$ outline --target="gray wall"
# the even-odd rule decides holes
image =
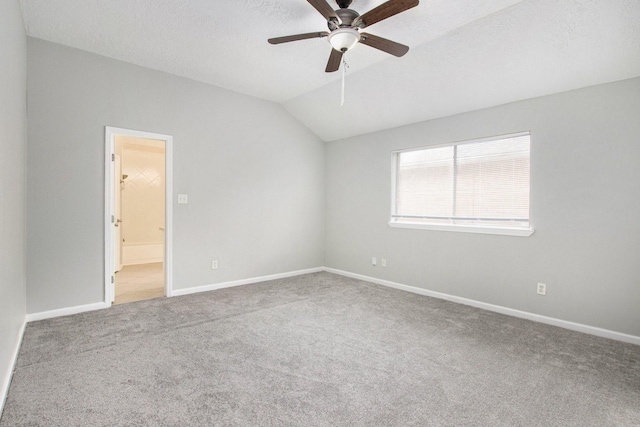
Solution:
[[[178,289],[321,266],[331,267],[502,306],[640,336],[640,222],[640,168],[635,167],[640,154],[640,78],[506,105],[324,144],[277,105],[196,82],[38,40],[29,39],[29,122],[27,218],[28,313],[99,302],[103,297],[103,233],[104,125],[109,125],[174,135],[174,289]],[[532,222],[537,232],[529,238],[389,228],[391,150],[524,131],[532,132]],[[387,268],[370,266],[371,255],[388,259]],[[547,297],[535,295],[536,281],[548,283]],[[176,193],[189,193],[189,205],[175,205]],[[220,269],[210,270],[212,258],[219,259]]]
[[[13,352],[18,341],[18,335],[26,316],[25,239],[24,201],[25,195],[26,100],[27,48],[27,41],[20,11],[19,0],[0,1],[0,264],[0,388],[9,379],[6,375],[12,362]]]
[[[324,144],[291,117],[281,106],[204,84],[35,39],[29,39],[27,202],[27,222],[28,312],[33,313],[103,301],[104,125],[173,135],[174,139],[174,242],[174,290],[321,266],[323,262],[324,172]],[[176,205],[177,193],[189,194],[189,205]],[[211,270],[211,261],[219,259],[219,270]]]
[[[457,296],[624,333],[640,336],[640,125],[640,82],[638,78],[525,101],[328,143],[326,154],[326,209],[325,266]],[[529,238],[391,228],[387,225],[390,213],[391,150],[442,143],[528,130],[532,133],[531,164],[531,219],[536,232]],[[371,256],[387,258],[387,268],[371,266]],[[536,295],[536,282],[547,283],[547,296]]]

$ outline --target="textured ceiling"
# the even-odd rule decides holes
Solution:
[[[272,46],[265,41],[270,37],[326,30],[325,19],[304,0],[22,0],[28,35],[211,84],[283,104],[292,114],[324,140],[332,140],[528,98],[640,75],[640,0],[420,0],[420,6],[366,28],[368,32],[409,45],[411,49],[405,57],[396,58],[366,46],[358,46],[344,56],[349,64],[346,82],[346,104],[340,108],[340,72],[328,74],[323,72],[331,49],[326,39],[313,39]],[[381,4],[384,0],[354,0],[350,8],[363,13]]]

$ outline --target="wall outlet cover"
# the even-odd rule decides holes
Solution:
[[[546,295],[546,284],[542,283],[537,283],[537,293],[540,295]]]

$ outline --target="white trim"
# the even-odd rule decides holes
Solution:
[[[163,265],[164,269],[165,289],[165,296],[168,297],[172,296],[173,290],[173,246],[172,242],[173,230],[173,136],[167,136],[165,142],[165,219],[164,242],[164,260]]]
[[[96,303],[70,307],[48,311],[35,313],[27,314],[26,319],[27,323],[31,322],[53,318],[76,314],[85,312],[92,311],[109,308],[111,305],[110,303],[102,302]]]
[[[104,227],[105,249],[104,282],[104,303],[110,306],[114,298],[114,287],[111,282],[113,259],[113,240],[111,222],[111,217],[113,213],[114,177],[113,163],[111,157],[115,147],[115,135],[160,140],[165,142],[165,220],[164,243],[164,268],[165,296],[171,296],[173,287],[172,280],[172,235],[173,213],[173,137],[169,135],[105,126],[105,210]]]
[[[392,154],[396,154],[405,152],[416,151],[426,149],[445,147],[457,145],[461,145],[473,143],[479,143],[519,137],[531,135],[531,131],[521,131],[521,132],[483,137],[465,140],[459,140],[455,141],[436,144],[422,145],[418,147],[399,149],[392,151]]]
[[[398,169],[398,157],[397,153],[393,153],[391,157],[391,202],[390,207],[391,205],[390,217],[388,218],[393,218],[394,213],[397,212],[397,185],[396,185]]]
[[[163,257],[159,257],[157,258],[153,258],[139,259],[127,262],[122,264],[122,268],[121,269],[127,266],[142,265],[159,263],[163,262]]]
[[[210,291],[225,288],[239,286],[261,282],[297,276],[307,274],[321,272],[327,270],[323,267],[319,267],[308,269],[295,271],[264,276],[245,279],[201,286],[182,289],[174,290],[172,296],[178,296]]]
[[[318,267],[314,268],[270,275],[239,280],[183,289],[174,290],[170,296],[176,296],[185,295],[219,289],[243,285],[284,278],[325,271],[325,267]],[[27,314],[26,319],[26,323],[42,320],[70,315],[103,309],[110,308],[111,304],[104,302],[90,304],[59,309],[43,312]]]
[[[424,224],[400,222],[389,222],[388,225],[394,228],[421,229],[439,231],[449,231],[471,233],[488,234],[514,236],[527,237],[531,236],[534,232],[534,230],[530,228],[513,228],[487,227],[463,225],[447,225],[443,224],[439,225],[433,224]]]
[[[164,241],[158,244],[126,245],[122,245],[122,265],[126,266],[163,262],[164,254]]]
[[[105,181],[104,194],[105,200],[104,207],[104,235],[105,253],[104,276],[104,302],[110,306],[113,299],[113,284],[111,284],[111,278],[114,273],[111,268],[114,263],[113,256],[114,252],[113,239],[111,225],[111,215],[113,215],[114,186],[113,181],[115,172],[114,162],[110,159],[115,152],[114,147],[114,137],[109,127],[105,127]]]
[[[534,321],[588,334],[633,344],[640,345],[640,337],[591,326],[563,320],[505,307],[447,294],[376,278],[346,271],[325,267],[324,270],[328,272],[369,282],[376,284],[401,290],[417,294],[445,300],[478,308],[502,314]]]
[[[588,334],[633,344],[640,345],[640,336],[631,335],[596,327],[527,312],[465,298],[390,281],[328,267],[319,267],[308,269],[226,282],[183,289],[174,290],[171,296],[178,296],[191,294],[279,279],[324,271],[331,273],[417,294],[449,301],[515,317],[534,321]],[[111,305],[101,302],[91,304],[60,309],[44,312],[28,314],[25,322],[30,322],[107,308]],[[21,341],[24,330],[24,325],[20,337]],[[19,342],[16,347],[19,349]]]
[[[391,162],[391,219],[388,223],[389,227],[411,229],[420,229],[438,231],[449,231],[471,233],[501,235],[524,237],[529,237],[535,232],[531,225],[531,208],[529,205],[529,223],[530,227],[497,227],[477,225],[443,224],[415,223],[409,220],[405,220],[401,222],[394,221],[394,216],[397,211],[397,199],[398,157],[401,153],[445,147],[454,147],[466,144],[488,142],[521,137],[526,136],[530,137],[529,143],[531,144],[531,130],[507,134],[483,137],[474,139],[450,142],[411,148],[399,149],[392,151]],[[529,197],[531,203],[531,195]]]
[[[18,335],[12,354],[11,360],[7,370],[3,378],[2,382],[2,386],[0,389],[0,417],[1,417],[4,407],[8,393],[18,356],[21,345],[23,338],[27,322],[25,318],[19,330]]]

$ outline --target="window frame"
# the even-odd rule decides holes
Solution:
[[[466,144],[488,142],[498,140],[525,136],[529,136],[530,145],[531,143],[531,131],[524,131],[515,133],[491,136],[473,139],[402,149],[392,151],[391,162],[391,210],[388,225],[393,228],[418,229],[440,231],[448,231],[472,233],[528,237],[532,235],[535,231],[532,224],[531,211],[531,171],[529,177],[529,227],[509,227],[478,225],[456,224],[431,224],[404,222],[400,223],[394,221],[394,215],[397,215],[397,186],[398,158],[400,153],[428,149],[432,149],[444,147],[451,147]],[[531,145],[529,147],[529,163],[531,167]]]

